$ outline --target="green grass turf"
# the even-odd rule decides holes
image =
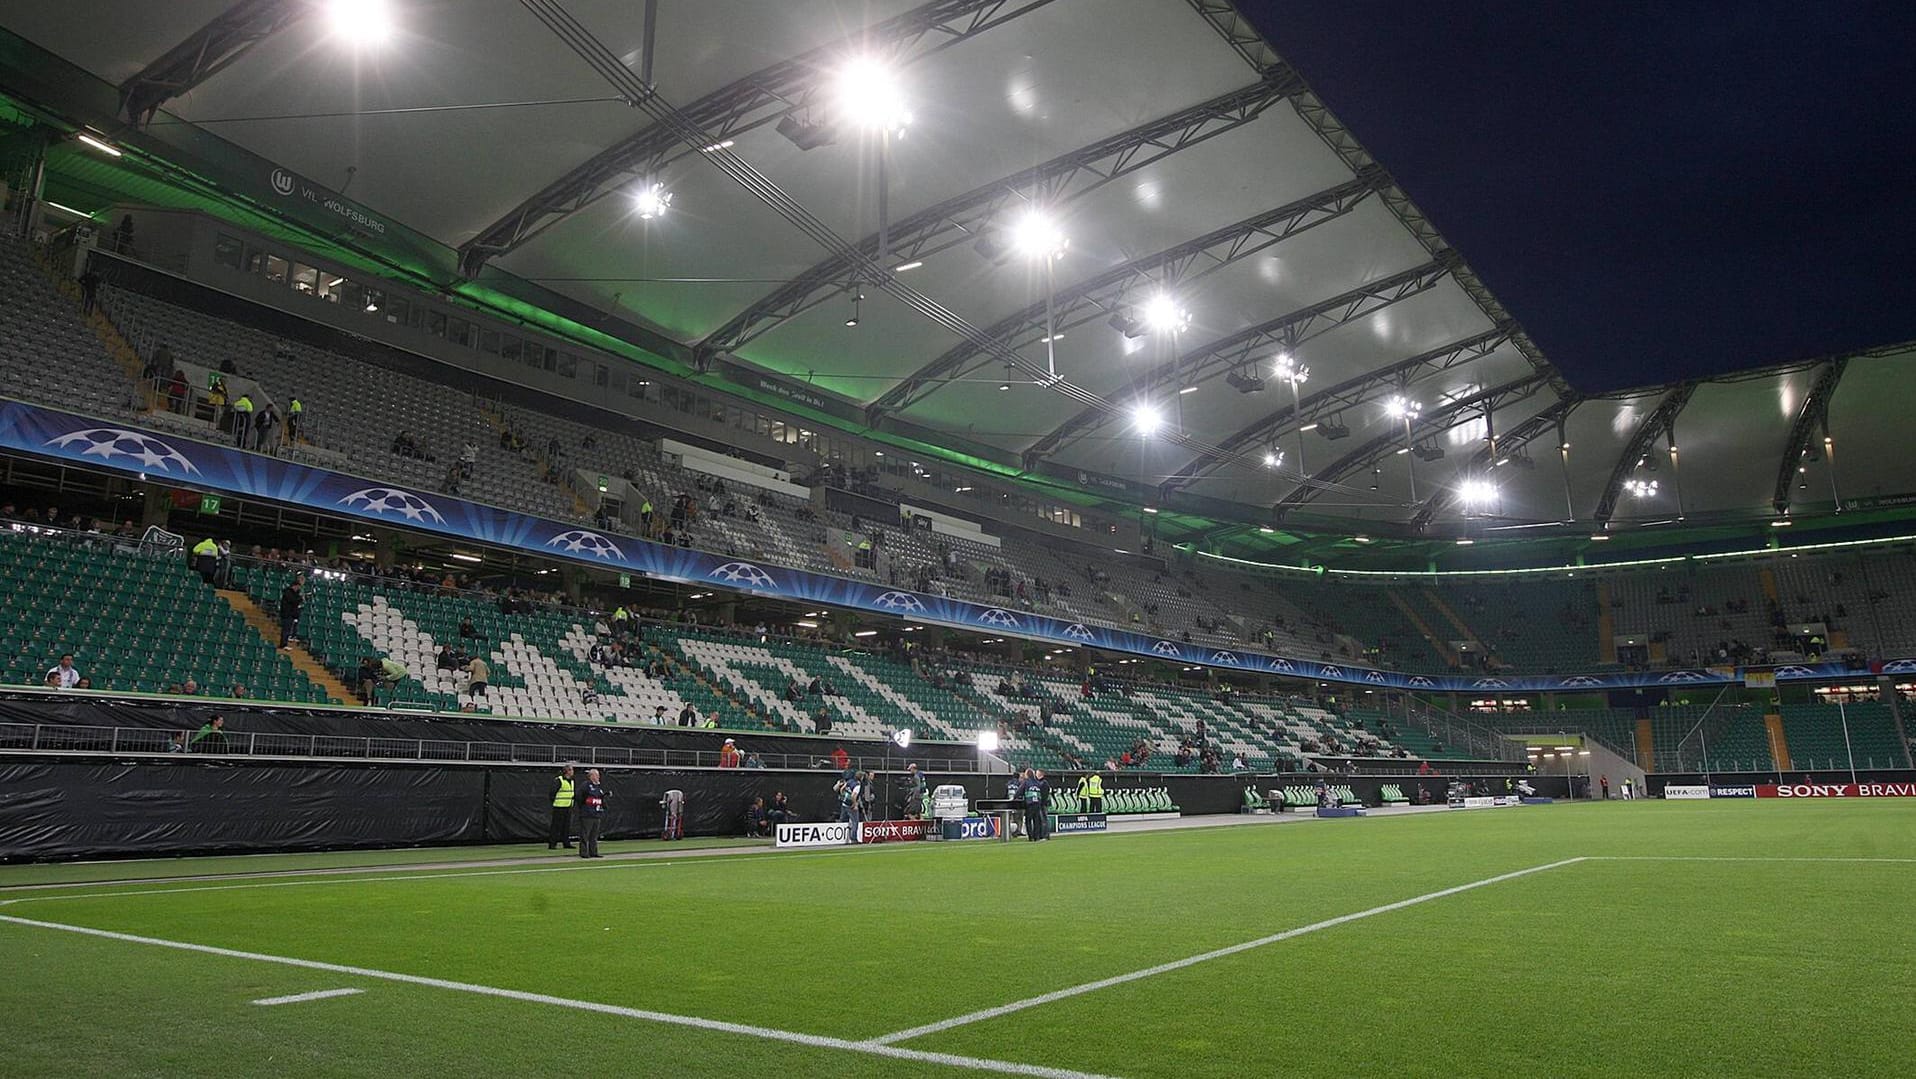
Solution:
[[[576,852],[548,851],[543,843],[472,846],[426,847],[396,849],[183,858],[179,857],[0,866],[0,893],[9,888],[53,884],[236,874],[266,873],[552,857],[561,858]],[[769,846],[769,841],[735,837],[693,837],[668,843],[657,840],[604,841],[601,852],[608,855],[712,847]]]
[[[1048,844],[976,844],[437,873],[429,880],[356,877],[287,888],[282,881],[118,886],[3,896],[2,914],[859,1040],[1176,959],[1343,914],[1575,855],[1916,859],[1916,804],[1638,802],[1071,838]],[[1916,893],[1916,863],[1589,861],[1495,884],[1194,966],[911,1040],[905,1047],[1127,1076],[1263,1076],[1297,1071],[1403,1075],[1751,1075],[1906,1068],[1916,965],[1907,910]],[[934,1075],[951,1069],[741,1036],[0,923],[0,1015],[7,1015],[6,1070],[19,1074],[356,1074],[418,1067],[509,1075],[592,1062],[633,1074]],[[346,986],[366,988],[360,996],[260,1009],[251,999]]]

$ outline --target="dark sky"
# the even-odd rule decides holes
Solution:
[[[1240,6],[1397,180],[1577,387],[1594,392],[1916,339],[1916,4],[1810,3],[1416,2],[1397,0],[1240,0]]]

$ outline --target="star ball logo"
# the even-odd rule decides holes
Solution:
[[[114,428],[94,428],[69,433],[50,440],[44,445],[65,449],[80,447],[80,456],[109,461],[124,457],[137,462],[143,470],[185,475],[199,472],[192,462],[166,442],[144,433]]]
[[[565,553],[583,554],[603,560],[624,559],[623,552],[617,545],[605,536],[587,530],[571,530],[557,535],[547,541],[545,546],[554,547]]]
[[[772,589],[776,587],[776,583],[768,573],[756,565],[744,562],[730,562],[716,568],[708,574],[709,578],[728,584],[764,589]]]
[[[444,519],[437,509],[418,495],[397,488],[373,487],[357,491],[339,499],[338,504],[378,516],[397,516],[409,521],[445,524]]]

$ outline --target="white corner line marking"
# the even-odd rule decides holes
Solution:
[[[900,1048],[894,1046],[634,1008],[408,974],[161,939],[0,914],[0,922],[223,957],[241,959],[493,997],[815,1047],[987,1072],[1052,1079],[1113,1079],[1106,1075],[1030,1064]]]
[[[864,1045],[885,1046],[1025,1010],[1091,992],[1184,969],[1188,967],[1357,921],[1503,882],[1586,861],[1584,857],[1575,857],[1482,879],[1325,920],[1158,965],[1086,983],[869,1039]]]
[[[252,1004],[260,1006],[277,1006],[361,994],[364,990],[357,988],[341,988],[330,990],[323,990],[285,996],[264,998],[251,1001]]]

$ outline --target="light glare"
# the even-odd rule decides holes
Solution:
[[[902,131],[911,121],[908,103],[895,71],[887,64],[873,57],[860,57],[847,63],[836,75],[835,92],[837,114],[840,121],[856,127],[877,131]]]
[[[1155,406],[1148,404],[1135,405],[1132,411],[1133,422],[1139,433],[1147,436],[1156,433],[1163,425],[1163,417],[1161,413]]]
[[[1011,227],[1009,236],[1012,248],[1025,257],[1033,259],[1054,259],[1062,255],[1068,244],[1068,240],[1060,226],[1047,215],[1034,209],[1022,215]]]
[[[1180,306],[1174,298],[1165,293],[1157,293],[1147,300],[1142,309],[1143,321],[1149,329],[1158,332],[1178,333],[1187,328],[1191,320],[1190,312]]]
[[[633,198],[635,211],[641,219],[648,220],[662,216],[669,207],[673,196],[659,182],[640,185]]]
[[[1493,502],[1497,495],[1497,488],[1488,480],[1477,478],[1464,480],[1459,487],[1459,496],[1466,505],[1481,506]]]
[[[394,27],[391,13],[387,0],[331,0],[326,13],[333,36],[355,46],[365,45],[374,46],[382,45],[391,38]]]

